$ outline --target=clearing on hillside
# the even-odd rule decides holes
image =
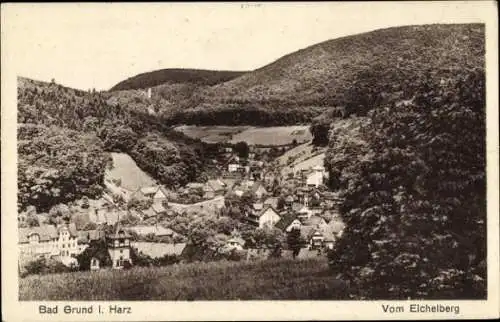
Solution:
[[[309,129],[309,125],[282,126],[266,127],[242,126],[203,126],[183,125],[175,128],[175,130],[179,131],[190,137],[200,139],[205,142],[210,143],[236,143],[242,141],[246,142],[250,145],[280,146],[292,144],[295,139],[298,144],[312,140],[312,135]]]
[[[111,153],[113,161],[113,168],[106,171],[106,177],[109,179],[121,180],[121,187],[126,189],[130,191],[135,191],[142,187],[146,187],[158,185],[157,184],[154,179],[138,167],[134,160],[126,153]]]
[[[309,125],[299,125],[297,126],[285,126],[263,127],[252,127],[233,136],[231,143],[236,143],[240,141],[244,141],[251,145],[276,145],[276,146],[292,144],[295,139],[298,144],[312,140],[312,135],[309,130]]]
[[[183,125],[175,128],[175,130],[179,131],[192,138],[200,139],[205,142],[210,143],[221,143],[230,141],[233,137],[233,136],[246,130],[250,128],[250,126],[197,126]]]
[[[325,256],[303,260],[281,259],[245,262],[230,261],[186,264],[154,268],[135,267],[129,270],[102,270],[94,272],[79,272],[27,277],[19,280],[19,297],[21,301],[45,300],[60,301],[77,300],[81,301],[154,300],[267,300],[318,300],[349,299],[349,292],[343,282],[334,278],[330,271]]]

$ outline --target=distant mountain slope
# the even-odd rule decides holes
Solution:
[[[484,26],[479,24],[451,24],[449,25],[429,25],[388,28],[326,41],[287,55],[268,65],[227,82],[216,85],[206,91],[206,95],[221,101],[240,103],[249,102],[272,103],[295,103],[302,106],[313,105],[329,106],[346,105],[350,103],[353,88],[366,83],[379,83],[387,93],[404,90],[404,82],[411,82],[412,77],[416,74],[432,70],[451,73],[458,68],[469,68],[483,60],[484,46]],[[371,101],[366,104],[375,103]]]
[[[411,99],[410,83],[423,75],[446,77],[453,75],[456,70],[484,64],[484,25],[480,24],[428,25],[395,27],[329,40],[303,49],[285,56],[268,65],[254,71],[244,73],[179,70],[168,70],[138,75],[139,83],[152,85],[160,83],[146,80],[164,74],[164,78],[160,77],[162,84],[152,88],[152,99],[147,100],[143,92],[116,91],[125,88],[137,88],[143,85],[117,84],[111,94],[124,104],[140,104],[143,110],[152,110],[165,124],[230,125],[258,125],[263,126],[307,123],[325,111],[340,107],[345,107],[345,114],[365,115],[367,111],[378,105],[395,103],[402,99]],[[137,82],[133,79],[124,82]]]
[[[185,83],[210,86],[230,80],[240,76],[247,72],[241,71],[217,71],[193,69],[164,69],[155,71],[143,73],[137,75],[129,78],[117,84],[110,89],[110,91],[138,89],[143,89],[167,83],[172,84],[183,84]]]

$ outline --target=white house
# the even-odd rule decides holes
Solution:
[[[320,166],[315,166],[310,174],[307,175],[306,180],[306,185],[308,186],[312,186],[317,187],[323,184],[323,182],[325,175],[325,171],[324,167]]]
[[[75,224],[57,226],[45,225],[39,227],[25,228],[19,228],[19,249],[22,257],[27,257],[31,258],[44,257],[49,258],[53,256],[58,256],[61,261],[66,265],[72,265],[74,262],[73,257],[79,254],[84,249],[77,242],[78,237]]]
[[[270,227],[274,227],[274,226],[281,218],[278,213],[274,208],[268,206],[268,207],[265,208],[257,215],[259,228]]]
[[[240,165],[235,163],[232,163],[228,164],[228,172],[235,172],[239,170],[240,166]]]

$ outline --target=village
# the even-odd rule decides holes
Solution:
[[[279,257],[307,258],[325,255],[327,250],[332,249],[342,234],[344,226],[337,209],[340,200],[334,192],[328,191],[325,185],[328,175],[322,164],[320,154],[304,156],[315,162],[302,162],[302,167],[293,162],[305,152],[283,158],[311,143],[294,143],[279,150],[278,157],[269,158],[270,147],[246,146],[242,151],[234,145],[223,145],[213,163],[213,175],[204,182],[192,182],[176,190],[168,189],[157,183],[138,168],[130,157],[123,153],[111,153],[114,165],[106,172],[105,191],[100,199],[95,200],[84,198],[70,205],[61,205],[47,213],[38,213],[32,207],[18,215],[19,229],[20,270],[29,263],[41,259],[56,261],[67,267],[78,268],[80,255],[87,252],[90,262],[86,266],[91,270],[98,270],[104,267],[103,262],[108,261],[114,270],[134,266],[133,253],[154,260],[169,257],[182,258],[193,243],[190,231],[176,231],[170,223],[183,215],[195,213],[208,217],[219,217],[232,211],[239,214],[235,218],[244,226],[260,232],[273,231],[270,242],[258,245],[247,241],[237,227],[231,227],[230,233],[213,236],[218,242],[210,247],[214,253],[225,253],[238,252],[244,260],[266,259],[279,247]],[[100,243],[106,249],[98,251],[89,249]],[[295,243],[289,236],[295,233],[297,237]]]

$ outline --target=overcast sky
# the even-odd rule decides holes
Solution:
[[[468,4],[448,2],[408,3],[322,3],[307,4],[295,3],[253,4],[248,5],[232,3],[205,4],[201,3],[171,4],[42,4],[7,5],[2,12],[2,33],[12,36],[6,48],[16,63],[17,75],[48,81],[53,78],[59,83],[72,87],[84,89],[108,89],[120,81],[140,73],[165,68],[193,68],[227,70],[250,70],[261,67],[284,55],[319,42],[343,36],[392,26],[433,23],[451,23],[480,22],[477,3]]]

